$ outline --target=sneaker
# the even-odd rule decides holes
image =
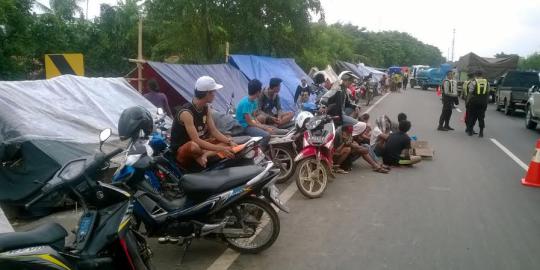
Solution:
[[[449,130],[441,126],[440,126],[436,129],[439,131],[447,131]]]

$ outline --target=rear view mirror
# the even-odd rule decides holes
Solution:
[[[112,130],[109,128],[102,130],[99,136],[100,142],[100,151],[101,151],[103,143],[112,135]]]
[[[158,108],[157,111],[157,115],[161,116],[162,114],[163,116],[164,112],[162,108]]]

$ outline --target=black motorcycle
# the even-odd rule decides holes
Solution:
[[[112,157],[120,153],[122,149],[117,149],[108,154],[100,153],[90,157],[76,159],[68,162],[57,173],[41,190],[40,194],[26,204],[26,208],[56,192],[70,192],[81,205],[84,211],[80,219],[74,242],[70,245],[64,245],[67,232],[62,226],[56,223],[48,223],[30,231],[0,234],[0,269],[60,269],[64,270],[75,269],[152,269],[151,260],[151,251],[148,247],[144,237],[138,232],[132,229],[133,198],[126,192],[114,186],[96,181],[90,177],[97,170],[101,170],[109,161]],[[110,136],[111,130],[107,129],[102,132],[100,136],[101,145]]]

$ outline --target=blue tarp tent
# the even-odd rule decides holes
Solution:
[[[267,87],[270,79],[270,78],[275,77],[281,78],[283,81],[279,95],[281,99],[283,109],[286,111],[296,111],[295,103],[293,100],[296,89],[302,78],[306,78],[309,83],[313,83],[311,79],[296,63],[294,59],[290,58],[276,58],[248,55],[230,55],[230,62],[237,67],[250,79],[259,79]]]
[[[149,66],[182,97],[185,101],[189,101],[193,98],[194,92],[194,86],[197,79],[201,76],[207,75],[213,77],[217,83],[224,85],[224,88],[217,91],[213,106],[217,111],[226,112],[227,107],[232,98],[234,108],[239,100],[243,97],[247,95],[247,88],[248,80],[239,70],[229,64],[193,65],[170,64],[157,62],[148,62]],[[172,93],[165,92],[168,96]],[[178,104],[170,104],[173,106]],[[146,77],[151,78],[151,76]]]

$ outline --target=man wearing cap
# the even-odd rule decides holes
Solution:
[[[483,71],[477,70],[474,74],[474,79],[469,82],[468,86],[468,90],[469,98],[468,96],[469,112],[470,116],[469,120],[467,124],[467,133],[469,136],[473,136],[473,129],[477,120],[479,123],[479,138],[484,136],[485,121],[484,123],[485,113],[487,109],[489,98],[489,84],[487,80],[483,76]]]
[[[352,117],[349,116],[345,113],[346,111],[352,114],[357,114],[359,108],[353,103],[352,103],[347,94],[347,89],[353,82],[356,77],[349,71],[344,71],[338,77],[341,81],[341,87],[338,89],[332,89],[325,93],[320,100],[320,104],[327,107],[327,114],[331,116],[337,116],[341,119],[336,120],[336,125],[342,125],[343,122],[349,125],[355,125],[358,121]]]
[[[176,159],[182,168],[191,169],[198,166],[205,168],[208,158],[215,155],[219,152],[226,157],[233,157],[232,147],[236,145],[232,139],[224,135],[217,129],[213,120],[209,106],[213,102],[215,95],[215,91],[224,87],[216,82],[212,77],[206,76],[202,76],[195,83],[194,97],[192,102],[184,104],[174,118],[171,133],[171,148],[176,155]]]
[[[281,84],[282,80],[279,78],[271,78],[269,84],[269,89],[263,91],[260,96],[258,104],[259,108],[259,111],[257,115],[257,120],[263,124],[272,125],[279,127],[283,126],[287,124],[291,121],[294,116],[294,112],[283,112],[282,109],[279,94]]]

